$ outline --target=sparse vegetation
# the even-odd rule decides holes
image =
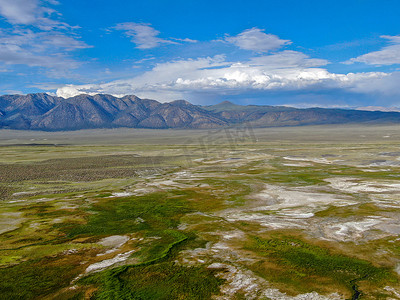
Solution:
[[[215,295],[240,299],[252,292],[261,298],[266,289],[273,288],[290,295],[313,292],[325,295],[336,292],[351,299],[355,286],[362,294],[362,299],[386,299],[395,296],[386,286],[399,290],[397,263],[400,259],[397,221],[400,216],[398,201],[399,167],[395,164],[383,167],[370,165],[372,160],[397,151],[397,143],[377,140],[359,141],[356,136],[348,137],[334,131],[329,138],[338,142],[315,142],[324,136],[316,129],[314,138],[312,129],[300,128],[294,133],[287,129],[273,129],[285,134],[277,140],[268,140],[268,132],[259,130],[259,144],[238,143],[235,147],[223,140],[205,153],[205,148],[195,144],[186,145],[185,140],[205,133],[179,131],[172,137],[139,133],[141,139],[150,139],[153,144],[136,139],[116,145],[95,141],[90,145],[55,145],[48,141],[48,145],[0,146],[0,279],[0,299],[208,299]],[[237,268],[245,280],[237,282],[230,268]],[[347,186],[364,187],[378,192],[359,192]],[[122,241],[107,245],[106,239]],[[315,139],[311,141],[302,139],[302,135]],[[331,184],[330,179],[337,180],[337,185]],[[263,278],[270,283],[263,285]]]

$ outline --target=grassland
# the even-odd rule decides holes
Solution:
[[[219,131],[202,131],[96,130],[60,133],[0,131],[0,299],[301,299],[400,299],[400,222],[400,175],[399,126],[337,127],[307,127]]]

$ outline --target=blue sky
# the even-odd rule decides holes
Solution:
[[[400,107],[400,1],[392,0],[374,1],[370,0],[324,1],[305,0],[245,1],[180,1],[148,0],[144,1],[68,0],[0,0],[0,94],[47,92],[67,97],[82,93],[107,93],[119,96],[129,94],[165,101],[184,99],[200,104],[211,104],[226,100],[242,104],[270,104],[277,105],[341,107],[379,106]]]

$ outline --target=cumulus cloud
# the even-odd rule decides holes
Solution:
[[[136,44],[136,48],[141,49],[149,49],[158,47],[164,44],[179,44],[179,42],[183,42],[194,43],[198,41],[187,38],[183,39],[174,38],[164,39],[159,37],[160,32],[152,27],[150,23],[141,23],[127,22],[125,23],[120,23],[115,26],[114,29],[124,31],[126,36],[130,37],[132,42]]]
[[[389,45],[384,47],[380,50],[368,53],[349,60],[344,63],[348,64],[354,63],[359,62],[371,65],[387,65],[400,64],[400,36],[390,36],[384,35],[380,37],[389,40]]]
[[[77,86],[71,85],[58,89],[56,94],[62,97],[68,97],[83,93],[95,94],[100,93],[107,93],[119,96],[129,94],[135,94],[141,97],[148,97],[153,96],[157,98],[172,100],[191,93],[211,93],[223,95],[231,95],[254,91],[298,91],[310,89],[332,89],[336,88],[352,90],[356,92],[363,92],[363,85],[371,87],[373,81],[385,78],[388,74],[376,72],[340,74],[330,73],[326,69],[318,67],[327,63],[327,61],[310,58],[302,53],[294,51],[285,51],[280,53],[255,57],[245,61],[228,61],[225,56],[218,56],[194,59],[180,60],[157,64],[153,69],[131,79],[114,81],[102,84]],[[378,84],[375,90],[379,90]]]
[[[360,92],[368,94],[377,94],[386,96],[393,97],[393,101],[399,101],[397,100],[400,95],[400,90],[399,86],[400,78],[400,72],[387,73],[379,72],[375,72],[379,76],[370,77],[366,77],[361,80],[354,80],[354,84],[349,87],[349,90],[356,92]],[[358,74],[353,74],[354,78]]]
[[[255,28],[248,29],[242,32],[236,36],[226,36],[224,41],[231,43],[242,49],[254,51],[259,52],[267,52],[278,49],[285,45],[291,44],[291,40],[285,40],[281,39],[277,36],[272,34],[267,34],[261,29],[254,27]]]

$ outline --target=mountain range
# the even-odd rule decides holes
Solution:
[[[155,100],[141,99],[132,95],[120,98],[105,94],[89,95],[84,94],[66,99],[42,93],[23,95],[8,95],[0,96],[0,128],[5,129],[43,130],[50,131],[75,130],[97,128],[115,128],[119,127],[160,129],[173,128],[182,129],[186,128],[197,129],[205,129],[229,126],[246,122],[255,127],[290,126],[328,124],[361,123],[400,123],[400,112],[365,111],[361,110],[341,109],[312,108],[300,109],[291,107],[277,106],[238,105],[225,101],[217,105],[205,106],[194,105],[184,100],[178,100],[167,103],[161,103]]]

